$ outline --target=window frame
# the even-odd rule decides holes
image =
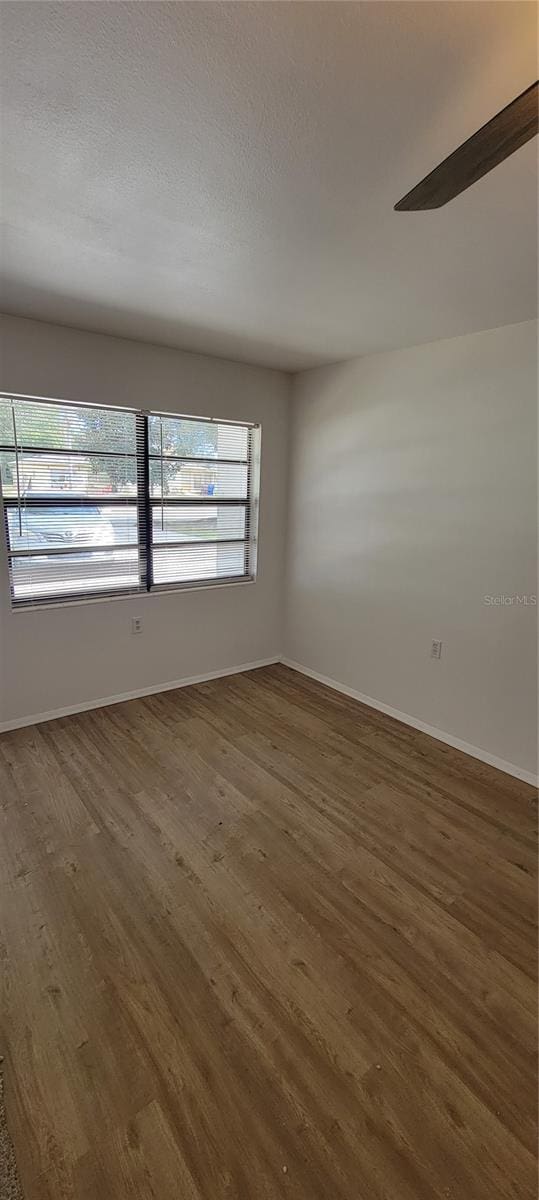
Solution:
[[[5,548],[12,611],[18,612],[72,605],[131,599],[140,596],[218,587],[237,586],[256,582],[258,550],[258,510],[261,428],[258,423],[160,410],[68,400],[0,391],[0,400],[15,401],[135,415],[135,452],[131,455],[136,465],[136,492],[132,495],[106,496],[106,507],[132,505],[136,512],[137,541],[100,546],[100,551],[137,550],[139,583],[131,587],[113,587],[37,595],[23,599],[15,597],[12,562],[16,558],[42,557],[33,549],[11,549],[8,511],[19,511],[20,495],[5,496],[0,471],[0,499],[3,517]],[[182,508],[241,507],[245,510],[244,538],[196,539],[168,543],[155,542],[153,532],[153,513],[163,505],[163,496],[152,496],[150,484],[150,463],[163,457],[150,451],[149,420],[152,416],[188,422],[241,427],[247,430],[247,459],[166,455],[166,461],[218,464],[245,465],[247,469],[246,495],[242,497],[166,497],[165,505]],[[155,584],[153,567],[154,549],[237,544],[244,544],[244,572],[240,575],[207,576],[201,579],[170,581]],[[76,495],[61,493],[43,497],[25,497],[25,507],[46,509],[103,505],[103,498],[86,494]],[[68,454],[74,457],[123,457],[119,452],[81,449],[21,446],[23,454]],[[47,548],[47,558],[75,553],[63,547]],[[20,453],[15,443],[0,445],[0,452]],[[92,550],[83,546],[79,551]]]

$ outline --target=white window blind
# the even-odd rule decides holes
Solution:
[[[153,579],[156,586],[210,579],[225,581],[250,576],[250,430],[246,426],[162,416],[150,414],[149,419],[149,485],[152,523]]]
[[[254,574],[252,460],[253,426],[151,413],[4,396],[0,400],[0,468],[12,601],[15,607],[77,599],[252,578]]]

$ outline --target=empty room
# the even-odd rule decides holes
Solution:
[[[6,0],[0,4],[0,276],[0,1200],[537,1200],[537,257],[538,7],[527,0],[186,0]]]

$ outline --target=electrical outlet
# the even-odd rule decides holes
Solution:
[[[433,640],[431,644],[431,658],[440,659],[442,654],[442,641],[438,640]]]
[[[138,634],[142,633],[143,626],[142,625],[142,617],[132,617],[131,622],[131,630],[132,634]]]

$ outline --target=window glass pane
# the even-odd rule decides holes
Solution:
[[[160,505],[153,506],[153,542],[170,542],[206,540],[227,540],[245,537],[246,527],[246,510],[244,506],[235,507],[231,506],[205,505],[199,507],[193,506],[165,505],[162,512]]]
[[[161,455],[161,433],[163,457],[172,455],[183,458],[196,457],[222,459],[226,460],[235,459],[247,461],[248,453],[248,429],[244,426],[228,425],[224,423],[198,421],[169,417],[149,416],[149,448],[151,454]]]
[[[208,464],[170,461],[157,461],[153,459],[150,463],[150,492],[153,497],[161,497],[161,475],[163,479],[163,489],[164,497],[190,499],[200,497],[208,497],[241,499],[247,497],[247,465],[240,465],[225,463]]]
[[[12,412],[14,412],[18,447],[43,447],[51,449],[106,451],[113,453],[134,453],[136,438],[135,413],[85,407],[75,407],[26,400],[12,401],[0,398],[0,445],[15,446]]]
[[[11,559],[11,571],[14,596],[15,600],[23,600],[99,592],[137,587],[139,583],[138,551],[136,547],[132,549],[66,554],[46,553]]]
[[[7,510],[7,519],[9,534],[9,545],[11,550],[41,550],[87,546],[118,545],[128,543],[136,545],[138,538],[137,513],[136,506],[119,505],[113,506],[91,504],[82,506],[73,505],[24,507],[10,506]]]
[[[25,455],[24,450],[19,452],[18,461],[19,492],[21,499],[65,495],[89,496],[124,495],[136,495],[137,467],[135,457],[93,456],[37,453]],[[0,467],[4,497],[17,497],[17,465],[15,452],[0,452]]]
[[[212,580],[229,577],[240,577],[245,575],[245,551],[244,544],[227,544],[221,545],[198,546],[172,549],[157,545],[154,550],[154,580],[156,584],[196,582],[205,579]]]

